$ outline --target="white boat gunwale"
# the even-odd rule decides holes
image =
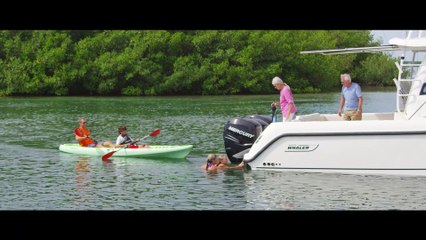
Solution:
[[[377,136],[384,135],[426,135],[426,130],[422,131],[415,130],[409,131],[386,131],[382,130],[381,132],[377,131],[377,132],[340,132],[333,132],[335,133],[327,132],[320,132],[312,133],[314,132],[298,133],[284,133],[276,137],[271,140],[257,151],[256,154],[248,158],[244,158],[244,163],[249,163],[253,161],[261,154],[273,144],[277,141],[283,138],[288,137],[312,136],[364,136],[379,135]]]

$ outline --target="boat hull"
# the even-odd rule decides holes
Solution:
[[[271,124],[262,134],[247,154],[244,155],[244,161],[254,170],[298,171],[311,172],[329,172],[367,174],[426,175],[426,162],[421,149],[426,143],[426,126],[423,122],[403,121],[399,122],[393,121],[377,121],[365,122],[360,121],[356,122],[336,122],[332,123],[316,122],[306,123],[296,122],[282,124]]]
[[[191,151],[194,145],[151,145],[147,148],[127,148],[119,150],[120,148],[100,148],[82,147],[78,144],[62,144],[58,147],[60,151],[73,154],[87,155],[94,156],[102,156],[109,152],[118,150],[113,156],[116,157],[136,157],[159,158],[175,158],[180,159],[185,158]]]

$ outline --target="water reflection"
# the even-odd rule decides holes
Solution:
[[[274,209],[287,210],[292,210],[296,209],[297,205],[294,198],[295,194],[298,190],[298,186],[294,182],[295,175],[287,173],[270,171],[252,171],[243,175],[246,188],[247,188],[246,195],[248,205],[247,208],[252,209],[270,210]]]
[[[89,194],[92,187],[91,176],[91,170],[89,162],[89,158],[85,157],[79,157],[79,159],[76,164],[74,169],[76,174],[75,179],[75,184],[78,195],[77,201],[81,203],[82,202],[87,202],[90,198]]]
[[[224,169],[224,175],[228,177],[224,179],[224,183],[227,183],[227,181],[232,181],[232,183],[238,183],[238,184],[246,182],[245,181],[244,176],[245,172],[247,172],[251,170],[243,169]]]
[[[224,177],[222,183],[226,198],[233,199],[232,204],[230,204],[230,209],[245,209],[248,201],[246,193],[248,189],[245,180],[245,176],[247,170],[243,169],[227,169],[224,173]]]
[[[215,179],[219,176],[219,172],[217,170],[213,171],[206,171],[204,170],[206,173],[208,179],[213,180],[211,179]]]

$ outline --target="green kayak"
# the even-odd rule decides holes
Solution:
[[[191,151],[194,145],[151,145],[146,148],[128,148],[122,149],[114,154],[114,157],[132,157],[169,158],[175,158],[180,159],[185,158]],[[98,156],[102,156],[109,152],[118,150],[121,148],[100,148],[86,147],[82,147],[78,144],[62,144],[59,146],[59,150],[68,153],[85,155]]]

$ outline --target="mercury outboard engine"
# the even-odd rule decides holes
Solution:
[[[253,144],[260,135],[265,128],[272,122],[272,116],[254,115],[247,117],[241,117],[233,118],[228,121],[224,127],[224,135],[223,133],[224,140],[225,150],[229,160],[233,163],[236,164],[240,163],[243,159],[244,154],[247,153]]]
[[[248,116],[248,118],[253,119],[260,123],[262,126],[262,130],[263,130],[272,122],[272,118],[271,116],[259,115],[250,115],[252,116]]]

